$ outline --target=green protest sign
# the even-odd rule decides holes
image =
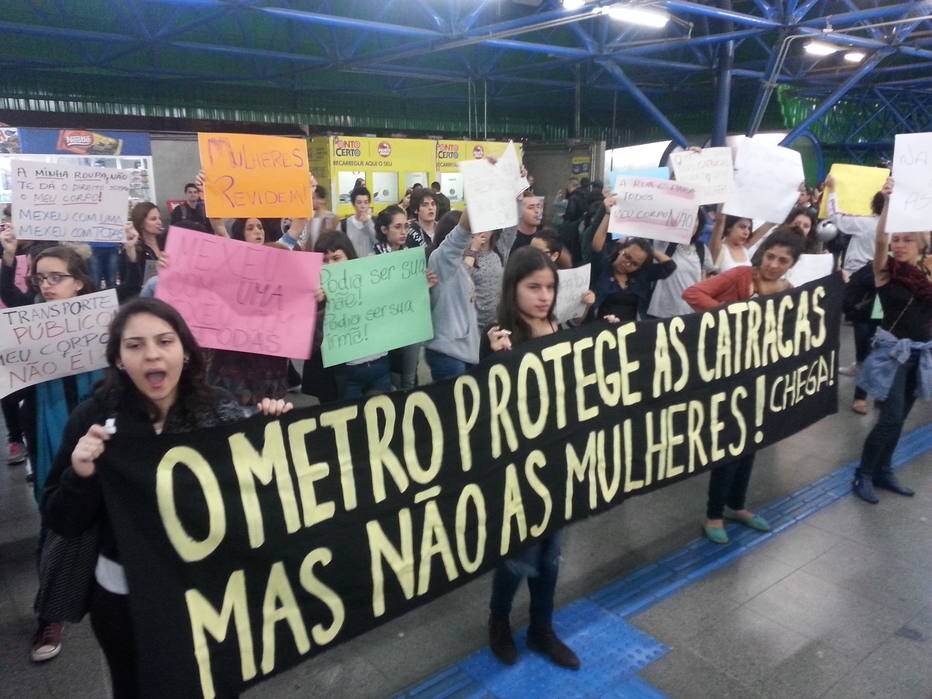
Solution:
[[[321,285],[327,296],[322,345],[323,366],[327,367],[431,339],[433,331],[427,282],[425,253],[422,248],[411,248],[397,252],[326,265],[321,269]]]

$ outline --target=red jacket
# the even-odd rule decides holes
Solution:
[[[753,267],[742,266],[733,268],[723,273],[708,278],[684,290],[682,297],[691,307],[695,311],[702,311],[709,310],[728,303],[751,298],[753,291]]]

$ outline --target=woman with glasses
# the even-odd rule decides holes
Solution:
[[[650,303],[655,283],[670,276],[676,269],[676,263],[662,251],[654,249],[648,241],[640,238],[627,238],[616,246],[608,255],[603,270],[594,285],[596,300],[594,307],[596,317],[603,318],[611,316],[621,323],[645,317]],[[592,250],[595,255],[604,255],[607,247],[607,235],[610,216],[605,216],[593,237]],[[605,210],[609,211],[614,204],[614,195],[608,195],[604,201]]]
[[[63,430],[72,409],[92,394],[92,386],[103,376],[101,371],[93,371],[40,383],[23,394],[22,415],[30,460],[34,475],[35,497],[39,499],[60,443]],[[96,291],[85,261],[74,249],[64,246],[55,246],[44,249],[35,257],[29,283],[31,292],[22,292],[15,284],[17,239],[12,228],[8,226],[0,235],[3,253],[0,269],[0,298],[9,307],[67,299]],[[32,642],[31,658],[35,663],[50,660],[60,653],[64,618],[55,612],[63,596],[71,595],[69,591],[45,584],[44,567],[40,562],[40,588],[35,605],[38,627]],[[40,535],[40,550],[46,541],[44,528]]]

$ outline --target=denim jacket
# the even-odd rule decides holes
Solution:
[[[908,361],[914,352],[918,354],[918,379],[916,385],[916,398],[927,400],[932,399],[932,341],[921,342],[898,338],[882,328],[878,328],[874,337],[872,352],[862,365],[858,378],[858,386],[876,398],[882,400],[887,398],[897,370]]]

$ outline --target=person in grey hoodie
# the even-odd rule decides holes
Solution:
[[[429,264],[440,280],[431,290],[431,304],[434,333],[433,339],[426,344],[425,357],[435,381],[456,377],[466,372],[479,361],[480,340],[476,308],[473,299],[475,290],[471,270],[464,262],[464,254],[469,246],[472,236],[467,211],[464,210],[458,223],[431,254]],[[516,227],[504,229],[496,242],[497,250],[502,260],[506,261],[515,239]],[[452,216],[456,212],[451,212],[446,216]]]

